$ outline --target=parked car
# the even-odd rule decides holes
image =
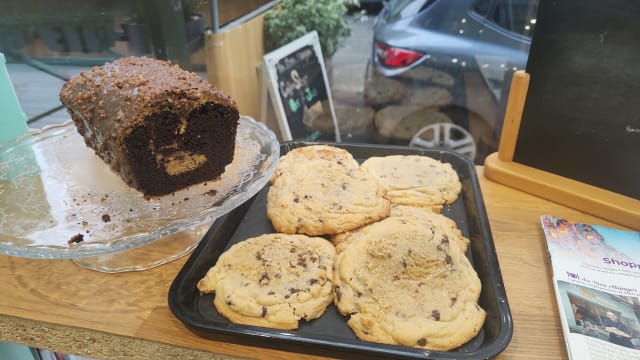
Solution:
[[[426,103],[439,106],[446,105],[448,110],[457,113],[453,122],[472,132],[477,128],[483,128],[472,135],[478,140],[492,143],[484,145],[495,148],[501,127],[501,108],[506,96],[506,87],[514,70],[525,69],[532,35],[535,28],[538,0],[388,0],[375,20],[369,76],[365,93],[375,90],[370,87],[384,86],[384,81],[373,81],[381,77],[397,81],[410,89],[439,86],[451,92],[446,104],[434,103],[425,98]],[[406,102],[407,94],[401,98],[373,99],[374,105],[379,108],[390,104]],[[447,74],[449,81],[434,82],[434,74]],[[478,126],[478,118],[485,122]],[[491,129],[491,137],[487,132],[487,128]],[[426,77],[424,71],[431,71]]]

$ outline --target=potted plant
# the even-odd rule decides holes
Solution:
[[[270,51],[278,48],[314,30],[318,32],[319,40],[323,55],[328,60],[336,51],[343,38],[351,35],[351,26],[345,18],[348,8],[346,7],[359,0],[317,0],[313,1],[303,0],[282,0],[280,4],[267,12],[264,19],[265,27],[265,50]]]

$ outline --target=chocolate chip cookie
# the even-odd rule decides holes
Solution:
[[[375,176],[387,191],[387,195],[393,204],[428,207],[438,211],[445,205],[454,202],[458,197],[461,190],[461,183],[457,173],[450,164],[436,160],[427,156],[413,155],[392,155],[388,156],[369,158],[361,164],[361,168]]]
[[[292,234],[299,233],[313,236],[334,234],[351,230],[387,217],[390,211],[390,201],[385,197],[386,192],[376,178],[367,172],[360,170],[357,162],[352,164],[349,152],[343,155],[309,158],[304,154],[282,161],[276,170],[276,175],[267,194],[267,216],[277,232]],[[318,153],[317,148],[308,150],[314,154]]]
[[[425,223],[410,217],[393,216],[370,225],[355,233],[343,251],[336,256],[334,268],[334,281],[335,289],[334,302],[341,314],[349,317],[348,324],[358,338],[363,340],[443,351],[454,349],[471,340],[482,328],[487,313],[477,304],[481,289],[481,283],[475,271],[456,242],[450,241],[442,230],[434,226],[431,231],[425,231]]]
[[[320,317],[332,301],[334,248],[330,242],[322,238],[302,235],[266,234],[256,237],[247,239],[232,246],[219,257],[216,263],[196,285],[201,293],[215,293],[214,304],[220,314],[235,323],[281,329],[296,329],[301,319],[309,321]]]

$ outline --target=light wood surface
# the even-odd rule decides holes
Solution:
[[[80,268],[68,260],[35,260],[0,255],[0,340],[18,343],[102,359],[217,359],[240,358],[275,359],[301,359],[301,354],[288,351],[245,346],[223,341],[208,340],[194,335],[172,314],[167,304],[168,288],[187,258],[146,271],[116,274],[106,274]],[[486,179],[483,175],[483,167],[478,167],[478,173],[514,323],[513,339],[498,359],[567,359],[566,352],[551,281],[551,271],[539,217],[543,214],[555,215],[577,221],[621,228],[611,223],[595,217],[542,199]],[[317,354],[303,358],[321,359]]]

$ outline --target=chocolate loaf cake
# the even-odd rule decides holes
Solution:
[[[82,73],[66,82],[61,89],[60,96],[79,132],[84,138],[86,144],[128,184],[148,196],[165,195],[188,186],[219,177],[233,160],[239,115],[235,101],[213,87],[198,75],[184,70],[168,62],[144,57],[130,57],[116,60]]]

